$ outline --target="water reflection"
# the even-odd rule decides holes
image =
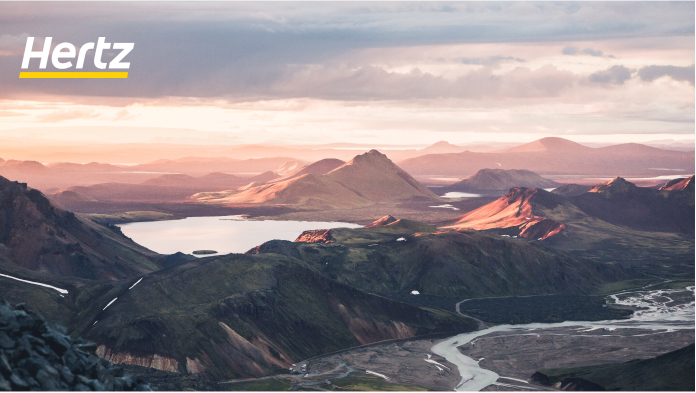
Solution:
[[[246,220],[240,216],[219,216],[217,217],[191,217],[179,220],[130,223],[121,225],[123,233],[138,243],[154,251],[164,254],[171,254],[177,252],[191,253],[197,250],[214,250],[220,254],[237,253],[242,253],[269,240],[277,239],[294,241],[304,230],[339,228],[360,228],[357,224],[338,222],[280,221],[258,221]]]

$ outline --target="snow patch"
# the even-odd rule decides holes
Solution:
[[[143,278],[140,278],[139,280],[130,287],[129,286],[129,290],[136,286],[137,284],[141,282]]]
[[[445,208],[455,210],[459,210],[459,208],[457,208],[450,204],[444,204],[442,205],[434,206],[430,206],[428,207],[435,208]]]
[[[402,237],[401,237],[396,240],[397,241],[406,241],[406,238]]]
[[[68,294],[68,291],[64,289],[59,288],[46,284],[31,281],[18,278],[3,274],[0,274],[0,276],[6,277],[12,279],[22,282],[45,287],[56,290],[57,291],[62,294]]]
[[[117,300],[117,297],[115,298],[104,307],[103,310],[104,310]]]
[[[388,381],[391,380],[388,377],[382,374],[371,371],[370,370],[366,370],[366,373],[369,374],[373,375],[378,376]]]
[[[420,292],[416,290],[412,290],[414,291],[411,291],[411,295],[419,295],[420,293]]]

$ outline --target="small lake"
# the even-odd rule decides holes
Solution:
[[[232,253],[242,253],[267,241],[276,239],[293,241],[305,230],[340,228],[359,228],[363,226],[357,224],[338,222],[288,221],[257,221],[247,220],[240,216],[219,216],[215,217],[191,217],[180,220],[129,223],[120,225],[123,233],[139,244],[161,254],[172,254],[180,251],[189,254],[197,250],[216,250],[218,255]]]

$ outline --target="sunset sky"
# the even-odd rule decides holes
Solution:
[[[268,142],[312,144],[340,142],[372,144],[426,145],[442,140],[460,144],[492,140],[525,142],[547,136],[561,136],[580,142],[636,142],[667,139],[694,141],[694,2],[436,3],[432,2],[266,3],[137,3],[66,3],[4,2],[0,4],[0,138],[26,141],[158,142],[227,144]],[[134,42],[128,80],[30,80],[18,78],[27,36],[42,38],[52,36],[54,45],[66,41],[78,46],[102,36],[109,42]]]

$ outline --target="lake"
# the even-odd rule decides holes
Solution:
[[[219,216],[215,217],[192,217],[176,220],[129,223],[120,225],[123,233],[138,243],[156,252],[163,254],[172,254],[180,251],[189,254],[197,250],[215,250],[219,254],[242,253],[267,241],[276,239],[294,241],[303,231],[308,230],[338,228],[358,228],[363,226],[357,224],[338,222],[288,221],[257,221],[247,220],[240,216]]]

